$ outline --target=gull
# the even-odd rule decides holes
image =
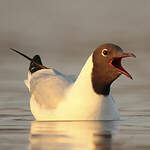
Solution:
[[[36,55],[32,58],[31,58],[15,49],[11,48],[10,49],[15,52],[23,56],[31,61],[29,68],[28,75],[28,79],[24,81],[27,87],[28,87],[31,98],[30,99],[30,108],[33,115],[36,120],[41,121],[47,121],[54,120],[52,121],[73,120],[120,120],[120,115],[115,102],[112,96],[111,91],[111,86],[114,81],[122,74],[126,75],[128,78],[132,79],[132,77],[122,66],[121,62],[122,58],[129,57],[135,57],[134,53],[126,53],[118,46],[114,44],[110,43],[106,43],[101,45],[93,51],[93,53],[89,56],[78,77],[75,79],[71,76],[64,74],[55,69],[46,67],[43,65],[41,59],[39,55]]]

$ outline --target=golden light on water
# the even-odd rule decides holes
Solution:
[[[115,128],[116,123],[114,122],[101,122],[101,123],[97,121],[91,122],[92,121],[62,122],[39,122],[35,121],[31,123],[30,139],[30,143],[29,150],[34,150],[37,148],[40,150],[56,150],[60,148],[60,146],[62,146],[64,150],[91,150],[99,148],[100,150],[104,150],[106,147],[110,149],[111,147],[112,135],[114,131],[115,133],[116,127]]]

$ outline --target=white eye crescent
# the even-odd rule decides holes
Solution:
[[[108,53],[109,55],[109,50],[107,49],[103,49],[101,53],[103,55],[101,56],[107,57]]]

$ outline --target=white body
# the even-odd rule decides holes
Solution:
[[[88,59],[79,76],[75,82],[71,78],[60,73],[53,69],[43,69],[36,72],[31,75],[29,72],[28,78],[25,82],[30,91],[31,97],[30,103],[31,111],[34,116],[37,120],[119,120],[120,116],[115,103],[111,95],[104,97],[106,96],[96,94],[93,89],[91,79],[91,74],[93,66],[92,54]]]

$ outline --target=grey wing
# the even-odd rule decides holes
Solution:
[[[66,92],[70,84],[73,83],[73,79],[72,81],[71,78],[66,78],[68,77],[64,75],[53,69],[43,69],[41,70],[36,72],[31,76],[30,83],[30,91],[31,97],[34,96],[34,100],[43,107],[46,107],[50,109],[54,109],[57,108],[58,104],[62,101],[64,100],[65,92]]]

